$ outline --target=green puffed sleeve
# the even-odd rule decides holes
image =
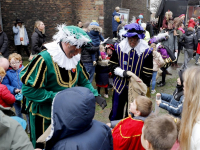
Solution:
[[[40,55],[39,55],[34,59],[26,66],[24,68],[21,72],[20,74],[20,78],[23,84],[22,89],[22,94],[33,101],[36,102],[52,101],[56,93],[55,93],[51,91],[47,91],[45,88],[45,86],[47,82],[47,77],[46,79],[47,73],[47,67],[45,62],[42,56]]]
[[[85,87],[89,89],[90,89],[90,91],[95,95],[93,96],[97,96],[99,95],[97,90],[95,89],[94,88],[90,82],[89,79],[89,75],[84,66],[82,62],[80,61],[78,64],[79,69],[77,70],[79,70],[78,85],[81,86]]]

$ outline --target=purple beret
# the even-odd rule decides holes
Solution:
[[[131,23],[132,24],[125,25],[124,28],[126,31],[127,29],[127,33],[126,33],[122,36],[127,37],[132,37],[137,35],[140,39],[144,39],[145,37],[144,30],[139,24],[135,23]]]

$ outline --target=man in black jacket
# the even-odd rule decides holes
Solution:
[[[188,30],[185,32],[186,33],[181,36],[183,37],[180,37],[179,42],[183,42],[184,40],[184,49],[185,47],[184,56],[184,62],[182,66],[181,67],[182,70],[187,69],[187,65],[192,58],[193,57],[193,53],[196,52],[197,46],[197,38],[194,32],[194,28],[192,27],[188,27]]]
[[[89,76],[90,74],[89,79],[92,84],[94,74],[95,72],[95,66],[93,66],[93,61],[91,55],[91,54],[95,54],[96,60],[98,57],[98,53],[97,53],[99,49],[99,47],[95,47],[91,45],[87,45],[86,47],[82,48],[81,55],[81,60],[83,64],[86,69],[86,70],[89,74]]]

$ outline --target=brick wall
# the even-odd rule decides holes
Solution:
[[[68,25],[76,25],[77,20],[82,20],[82,22],[96,20],[100,25],[103,29],[103,35],[106,37],[112,37],[112,14],[116,6],[125,8],[130,9],[130,20],[134,14],[134,16],[138,16],[140,13],[144,13],[144,21],[149,20],[148,15],[150,17],[149,13],[146,8],[146,0],[1,0],[1,7],[3,26],[4,30],[8,36],[9,42],[9,48],[12,53],[15,50],[13,36],[12,27],[14,23],[17,18],[21,19],[24,23],[26,27],[28,33],[29,39],[31,42],[31,37],[33,30],[34,24],[36,20],[42,20],[46,27],[47,42],[51,41],[53,34],[55,34],[55,28],[57,24],[64,23]]]
[[[132,16],[140,16],[138,15],[142,13],[144,17],[143,20],[145,22],[150,20],[150,14],[146,7],[147,0],[125,0],[124,2],[123,0],[122,6],[123,8],[127,8],[130,9],[129,18],[132,19]]]
[[[47,42],[51,41],[52,37],[55,33],[55,28],[58,23],[65,23],[68,25],[76,25],[77,20],[81,19],[84,23],[86,21],[97,20],[103,28],[104,26],[104,10],[103,12],[104,6],[104,0],[1,0],[1,7],[3,26],[4,30],[8,37],[9,41],[9,48],[12,53],[15,50],[13,36],[12,27],[14,23],[17,18],[21,19],[24,23],[26,27],[28,33],[29,39],[31,42],[31,37],[33,30],[34,24],[36,20],[42,20],[46,27]],[[30,50],[30,45],[29,48]]]
[[[103,29],[104,27],[104,0],[74,0],[74,2],[76,6],[76,10],[75,11],[77,12],[75,12],[78,19],[79,19],[83,22],[87,22],[87,21],[91,22],[92,20],[96,20],[100,25]]]
[[[104,5],[104,15],[105,13],[104,18],[104,25],[105,37],[109,37],[112,38],[112,14],[117,6],[121,7],[121,4],[122,0],[105,0]]]

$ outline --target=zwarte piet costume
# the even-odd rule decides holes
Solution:
[[[133,72],[137,76],[142,79],[145,84],[146,84],[149,89],[150,85],[150,82],[152,77],[153,69],[153,62],[152,49],[150,49],[147,43],[143,40],[145,35],[144,36],[144,31],[142,27],[138,24],[137,23],[133,23],[125,26],[125,30],[127,30],[127,32],[122,36],[126,37],[118,44],[117,42],[115,45],[115,51],[113,51],[113,54],[110,60],[110,68],[111,70],[114,74],[114,86],[113,84],[114,89],[113,98],[112,109],[109,118],[111,121],[114,120],[118,120],[123,118],[124,107],[127,102],[128,104],[128,82],[129,84],[128,78],[124,78],[124,73],[125,71],[129,71]],[[128,37],[133,37],[136,36],[139,38],[138,44],[133,48],[129,46]],[[129,116],[127,112],[125,116]]]
[[[53,37],[55,41],[51,43],[45,44],[45,46],[47,49],[41,52],[21,71],[20,76],[23,83],[22,90],[23,95],[25,95],[27,99],[27,106],[30,113],[31,135],[32,143],[35,148],[41,148],[44,146],[40,144],[36,144],[36,140],[39,136],[43,134],[46,129],[47,129],[51,122],[51,110],[52,102],[55,96],[59,91],[76,86],[77,85],[86,87],[90,89],[94,96],[98,96],[98,92],[92,86],[88,79],[89,76],[80,60],[80,53],[70,58],[67,57],[63,49],[61,42],[69,43],[70,45],[74,45],[78,48],[92,41],[87,34],[80,28],[73,26],[69,26],[61,25],[57,27],[58,31]]]
[[[114,150],[145,150],[142,145],[141,142],[141,138],[142,130],[145,118],[140,116],[132,118],[130,114],[129,117],[126,118],[122,120],[116,125],[112,131],[113,141],[113,146]]]

